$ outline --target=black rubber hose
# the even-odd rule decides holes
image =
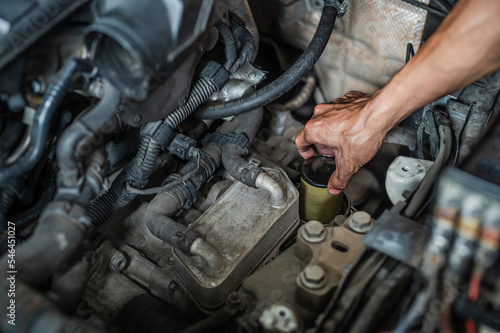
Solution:
[[[221,163],[221,154],[222,150],[220,146],[214,143],[209,142],[203,148],[201,152],[200,159],[193,159],[189,162],[180,170],[178,175],[170,176],[167,180],[190,174],[189,179],[168,191],[159,193],[148,205],[146,215],[146,226],[153,235],[162,240],[180,249],[186,253],[190,253],[191,245],[196,239],[200,237],[197,233],[187,230],[186,227],[178,223],[169,217],[182,208],[189,208],[195,200],[197,192],[213,173]]]
[[[50,85],[36,114],[32,131],[32,138],[30,146],[23,155],[20,160],[15,163],[9,165],[0,171],[0,183],[2,183],[7,179],[20,176],[20,175],[33,169],[40,160],[46,147],[48,135],[55,115],[66,94],[67,90],[76,71],[87,71],[91,69],[88,66],[76,60],[71,60],[64,66],[55,82]]]
[[[169,190],[160,192],[156,195],[155,199],[163,203],[155,208],[164,216],[170,217],[183,208],[189,208],[198,190],[221,164],[222,152],[222,147],[214,143],[208,143],[202,150],[200,157],[200,168],[197,168],[198,164],[198,159],[193,159],[189,162],[180,170],[178,175],[170,178],[173,180],[179,178],[195,170],[195,172],[187,181],[177,185]],[[227,121],[216,131],[226,135],[231,133],[242,125],[242,121],[249,118],[240,116],[231,121]]]
[[[2,132],[0,138],[0,168],[4,163],[6,161],[9,154],[13,148],[15,144],[19,142],[20,139],[23,132],[24,125],[21,120],[22,117],[15,115],[13,119],[9,119],[6,123],[5,129]]]
[[[422,205],[428,196],[430,191],[435,184],[435,180],[440,171],[444,168],[453,150],[456,150],[457,145],[453,130],[451,126],[451,122],[444,112],[436,110],[434,114],[435,121],[438,128],[440,139],[439,153],[431,167],[410,199],[402,214],[409,218],[415,218]]]
[[[140,189],[144,188],[147,184],[162,148],[167,146],[173,136],[173,130],[182,122],[200,105],[204,102],[215,92],[219,89],[214,83],[201,76],[194,85],[192,89],[186,104],[178,108],[168,115],[159,125],[151,124],[152,127],[156,126],[154,130],[143,137],[140,147],[136,156],[123,170],[117,177],[108,191],[92,201],[89,214],[95,227],[99,227],[108,221],[114,213],[128,205],[137,195],[128,191],[126,187],[127,182],[135,188]]]
[[[227,172],[234,178],[249,186],[255,187],[255,181],[258,175],[262,170],[257,167],[250,170],[247,170],[248,161],[243,158],[243,154],[239,148],[232,144],[229,143],[224,145],[222,156],[222,162]],[[239,125],[235,131],[235,133],[244,134],[248,139],[250,143],[256,135],[262,121],[263,113],[263,108],[260,108],[239,116],[237,117],[241,119]]]
[[[100,191],[106,171],[105,149],[101,147],[93,152],[84,165],[85,171],[84,180],[76,195],[71,191],[65,192],[66,188],[62,186],[57,190],[61,192],[61,200],[52,202],[45,208],[32,236],[24,243],[16,249],[16,267],[20,279],[32,285],[38,285],[43,283],[63,265],[68,263],[78,251],[90,226],[90,220],[87,216],[87,206],[91,199]],[[0,261],[0,269],[7,268],[7,259],[5,255]]]
[[[68,172],[76,172],[82,162],[91,152],[94,147],[103,144],[109,136],[116,132],[120,128],[121,124],[116,113],[120,100],[120,94],[118,90],[107,81],[105,85],[104,95],[97,105],[73,122],[63,133],[58,141],[56,149],[56,154],[57,160],[61,173]]]
[[[195,200],[197,192],[219,166],[221,163],[222,149],[219,145],[209,141],[203,148],[201,152],[200,159],[193,159],[184,166],[177,175],[168,177],[173,180],[184,175],[191,175],[188,180],[167,191],[158,193],[148,206],[145,219],[147,227],[153,235],[180,249],[186,253],[190,253],[192,243],[200,236],[198,234],[188,230],[187,228],[170,218],[177,210],[184,208],[189,208]],[[235,132],[245,134],[251,142],[254,138],[261,124],[264,109],[260,108],[244,115],[239,116],[236,122],[237,126]],[[236,123],[227,122],[217,130],[224,133]]]
[[[235,39],[239,41],[240,45],[239,51],[239,55],[228,72],[233,73],[236,71],[247,62],[251,60],[253,56],[255,50],[255,46],[254,39],[251,33],[247,29],[244,21],[239,18],[236,14],[230,12],[229,14],[232,21],[232,33]]]
[[[411,282],[411,277],[413,273],[413,269],[403,264],[399,264],[384,280],[371,295],[353,324],[348,331],[361,333],[366,332],[371,332],[379,325],[382,320],[388,316],[389,312],[393,310],[400,298],[394,296],[396,295],[400,296],[408,287]]]
[[[251,111],[270,103],[284,94],[296,85],[302,78],[306,74],[311,70],[324,50],[328,42],[334,26],[337,15],[337,9],[330,5],[325,5],[317,29],[308,47],[296,62],[283,74],[277,79],[268,85],[250,94],[236,100],[202,107],[193,114],[200,119],[218,119],[240,114]]]
[[[235,41],[232,33],[228,26],[223,22],[219,21],[216,26],[223,41],[225,46],[225,51],[226,61],[224,67],[228,72],[234,63],[237,57],[237,51]]]
[[[285,112],[286,111],[294,111],[302,107],[311,97],[316,87],[317,81],[315,76],[312,74],[305,79],[305,84],[299,93],[295,97],[284,104],[274,104],[271,106],[273,110]]]
[[[200,237],[200,235],[194,232],[189,230],[183,225],[168,217],[154,213],[149,213],[145,220],[147,228],[153,235],[161,240],[166,242],[186,253],[190,253],[191,246],[196,239]],[[158,203],[154,200],[148,205],[155,205]],[[147,211],[153,212],[153,210],[149,210]]]

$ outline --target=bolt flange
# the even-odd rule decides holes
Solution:
[[[309,265],[305,267],[300,276],[300,281],[304,287],[314,290],[323,288],[327,282],[327,278],[325,272],[321,266],[317,265]]]
[[[326,236],[326,231],[324,226],[321,222],[313,220],[311,220],[304,225],[302,229],[301,236],[302,234],[303,239],[309,243],[319,243],[325,240]]]
[[[366,233],[370,230],[372,229],[373,225],[371,221],[371,217],[368,213],[361,211],[360,211],[353,213],[348,219],[348,225],[350,229],[358,233]]]

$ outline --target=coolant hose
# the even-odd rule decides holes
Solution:
[[[65,96],[74,74],[77,71],[87,71],[91,69],[88,65],[76,60],[71,60],[64,66],[55,82],[50,85],[36,114],[32,131],[32,139],[29,148],[22,156],[19,161],[13,163],[0,170],[0,183],[4,184],[6,180],[18,177],[26,172],[31,171],[41,159],[46,146],[49,132],[55,115]]]
[[[88,203],[100,192],[106,173],[107,159],[103,146],[93,151],[91,155],[87,157],[83,166],[84,172],[77,187],[66,187],[60,183],[55,201],[49,204],[44,210],[39,222],[30,238],[16,249],[16,267],[20,279],[32,285],[42,284],[64,263],[74,258],[91,226],[91,221],[87,214]],[[7,266],[7,257],[0,259],[0,269]]]
[[[120,94],[118,90],[107,81],[104,81],[104,95],[97,105],[78,118],[64,131],[59,140],[56,149],[57,162],[60,170],[59,175],[62,179],[63,185],[70,186],[74,185],[78,180],[80,176],[80,167],[84,160],[92,152],[94,147],[101,145],[106,141],[109,136],[115,133],[120,128],[121,124],[118,116],[116,112],[120,101]]]
[[[57,156],[59,168],[58,187],[55,201],[46,207],[34,232],[27,242],[18,247],[16,253],[18,277],[32,285],[41,284],[55,272],[61,264],[76,254],[91,224],[90,219],[87,215],[88,204],[101,190],[106,173],[107,160],[103,144],[104,138],[96,141],[98,134],[113,133],[119,124],[115,117],[115,106],[116,91],[109,85],[105,92],[105,96],[97,106],[75,121],[63,134],[59,140],[57,147]],[[86,142],[90,142],[91,146],[82,151],[82,145]],[[1,265],[5,263],[2,258]]]
[[[233,144],[229,143],[224,145],[222,156],[222,162],[227,172],[234,178],[244,183],[249,186],[255,187],[255,181],[258,175],[262,170],[259,168],[255,168],[250,170],[246,169],[248,162],[243,156],[243,154],[239,148]],[[263,113],[263,108],[259,108],[257,109],[239,116],[234,121],[240,122],[234,133],[243,134],[248,138],[250,143],[256,135],[262,121]]]
[[[193,159],[182,168],[177,175],[170,176],[170,179],[174,180],[190,173],[192,173],[189,180],[177,185],[169,190],[158,193],[154,199],[163,203],[154,209],[164,216],[171,217],[175,215],[180,209],[185,209],[189,208],[199,189],[212,175],[215,170],[221,165],[222,151],[222,147],[214,143],[207,143],[201,150],[199,163],[200,167],[198,169],[198,159]],[[216,132],[227,135],[235,131],[238,127],[249,126],[257,126],[249,123],[242,125],[243,116],[241,116],[231,121],[226,121]]]
[[[148,205],[145,219],[147,228],[153,235],[186,253],[200,256],[204,258],[207,264],[207,273],[212,274],[219,272],[222,268],[222,260],[217,252],[212,246],[201,239],[200,235],[192,231],[170,218],[176,212],[182,208],[189,208],[196,199],[196,193],[201,187],[210,177],[220,164],[222,151],[221,147],[212,142],[208,142],[201,151],[200,160],[193,159],[184,166],[180,171],[178,175],[168,177],[172,179],[188,174],[192,174],[189,179],[168,191],[157,194],[153,200]]]
[[[222,260],[217,252],[209,243],[203,241],[198,234],[188,230],[171,218],[174,214],[182,208],[186,209],[190,207],[196,198],[196,193],[220,165],[222,157],[222,147],[213,142],[207,142],[201,150],[200,160],[194,158],[180,170],[178,175],[168,177],[174,180],[184,175],[192,174],[191,178],[167,191],[158,193],[148,206],[146,213],[146,225],[153,235],[177,247],[184,252],[203,257],[207,263],[208,273],[215,273],[222,268]],[[232,121],[227,121],[216,131],[225,135],[232,132],[245,134],[250,141],[255,137],[262,121],[263,109],[261,108],[240,116]]]
[[[178,108],[171,113],[162,121],[146,124],[142,131],[143,137],[140,147],[136,156],[122,171],[115,180],[109,190],[91,203],[90,215],[93,222],[97,228],[107,222],[112,215],[130,203],[138,195],[128,191],[126,187],[127,183],[131,184],[134,188],[143,189],[147,184],[162,148],[166,148],[174,136],[174,129],[178,127],[196,108],[208,99],[211,95],[219,90],[227,81],[229,76],[227,72],[216,63],[212,62],[206,65],[200,74],[200,77],[193,86],[187,102],[182,106]]]
[[[195,112],[196,117],[203,119],[218,119],[240,114],[251,111],[270,103],[284,94],[296,85],[302,78],[306,74],[312,69],[327,45],[335,23],[338,12],[336,8],[328,2],[325,1],[321,17],[316,31],[309,45],[297,61],[283,74],[277,79],[268,85],[252,93],[232,101],[205,106]]]

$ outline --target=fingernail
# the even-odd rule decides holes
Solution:
[[[332,188],[333,189],[329,189],[329,193],[333,195],[337,195],[342,191],[334,189]]]

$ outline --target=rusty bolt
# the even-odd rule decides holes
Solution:
[[[325,272],[321,266],[317,265],[307,265],[301,273],[300,280],[305,287],[309,289],[319,289],[323,288],[326,284],[327,280]]]
[[[349,228],[354,231],[360,233],[365,233],[372,229],[371,217],[368,213],[361,211],[359,211],[354,213],[349,217],[348,224]]]
[[[125,267],[127,261],[125,257],[122,253],[116,253],[111,257],[109,261],[108,266],[112,271],[122,271]]]
[[[312,220],[311,220],[304,225],[302,231],[302,237],[309,243],[319,243],[323,241],[326,237],[326,231],[322,223],[318,221]]]

